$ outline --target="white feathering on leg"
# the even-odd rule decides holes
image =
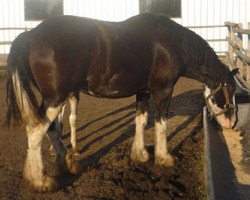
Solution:
[[[134,140],[131,151],[131,158],[136,161],[142,162],[146,162],[149,158],[148,154],[145,148],[144,137],[144,132],[146,124],[147,124],[148,114],[146,111],[144,114],[137,115],[135,119],[136,127],[135,137]]]

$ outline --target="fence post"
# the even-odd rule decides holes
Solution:
[[[236,59],[237,59],[236,63],[237,61],[236,65],[239,69],[240,73],[240,77],[243,78],[244,78],[244,64],[240,57],[237,56]],[[237,36],[237,38],[236,43],[239,48],[239,49],[242,53],[243,49],[243,38],[242,33],[238,33]],[[243,29],[243,24],[241,23],[239,23],[237,28],[239,29]]]
[[[234,53],[233,48],[228,41],[228,47],[229,57],[232,62],[234,61]],[[233,32],[232,27],[230,24],[228,27],[228,37],[230,41],[234,41],[234,33]]]
[[[246,75],[246,79],[247,83],[249,83],[250,85],[250,63],[247,63]],[[248,33],[248,47],[247,56],[249,56],[250,58],[250,36]],[[248,22],[248,28],[250,31],[250,22]]]

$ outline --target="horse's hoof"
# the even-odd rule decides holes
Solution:
[[[132,160],[136,162],[140,162],[143,163],[148,161],[149,159],[149,155],[146,149],[140,150],[133,148],[132,148],[130,157],[131,157]]]
[[[82,173],[83,170],[81,164],[80,165],[79,161],[75,160],[72,155],[73,154],[69,153],[66,156],[66,161],[69,173],[74,174],[72,175],[77,175]]]
[[[57,167],[57,169],[58,175],[63,176],[66,174],[70,173],[69,172],[66,161],[59,157],[56,159]]]
[[[44,192],[42,193],[49,192],[53,192],[59,189],[58,184],[56,180],[55,179],[48,176],[44,176],[42,181],[29,182],[30,186],[34,188],[35,191],[40,192]]]
[[[169,167],[173,167],[174,165],[175,159],[169,154],[162,156],[156,156],[155,160],[155,164],[160,166]]]
[[[79,152],[78,148],[73,148],[71,151],[71,152],[74,157],[79,157],[80,156],[80,152]]]

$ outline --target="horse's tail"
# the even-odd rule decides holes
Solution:
[[[33,123],[38,121],[38,103],[34,91],[33,77],[30,68],[28,58],[29,54],[28,39],[30,36],[28,31],[19,35],[14,41],[11,47],[7,62],[7,81],[6,85],[7,93],[6,100],[8,108],[6,115],[6,120],[5,124],[9,127],[12,119],[15,124],[25,123],[29,122]]]

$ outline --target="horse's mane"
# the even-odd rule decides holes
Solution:
[[[160,21],[166,29],[167,33],[176,44],[180,45],[179,51],[185,64],[187,68],[187,76],[198,79],[199,81],[204,82],[214,87],[214,84],[218,84],[223,78],[225,78],[229,70],[218,58],[216,54],[206,41],[199,36],[199,35],[185,27],[184,27],[173,21],[166,16],[165,15],[158,16]],[[201,71],[203,72],[203,76],[201,76]],[[212,82],[209,80],[212,78]]]

